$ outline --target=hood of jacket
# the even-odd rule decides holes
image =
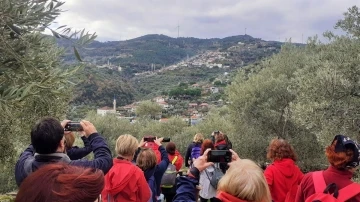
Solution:
[[[132,180],[133,177],[135,173],[138,168],[129,161],[125,160],[117,159],[113,159],[113,166],[107,174],[106,173],[105,188],[103,188],[111,194],[111,195],[115,195],[120,192],[128,185],[130,180]]]
[[[281,160],[275,160],[273,163],[273,164],[277,169],[280,172],[286,177],[291,177],[295,174],[297,174],[296,169],[297,166],[296,166],[295,162],[291,159],[283,159]]]
[[[220,199],[221,201],[222,202],[247,202],[247,201],[240,199],[225,192],[221,191],[219,191],[216,198]]]

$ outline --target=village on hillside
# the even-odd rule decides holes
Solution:
[[[185,96],[178,97],[170,96],[159,96],[151,99],[151,102],[158,104],[163,111],[154,118],[160,122],[167,122],[169,118],[174,116],[179,117],[185,122],[191,125],[195,125],[204,119],[210,109],[214,107],[220,107],[225,104],[222,99],[215,100],[210,102],[200,102],[189,99]],[[106,106],[97,109],[97,114],[103,116],[109,114],[115,114],[117,118],[122,119],[127,119],[132,123],[136,122],[136,108],[140,105],[141,101],[134,102],[130,104],[123,106],[118,107],[116,104],[116,99],[114,98],[112,107]],[[189,86],[192,88],[201,89],[201,95],[219,95],[222,93],[223,89],[220,87],[213,86],[208,84],[206,85],[200,85],[196,83]],[[180,104],[178,103],[182,103],[180,109],[174,109]],[[171,110],[174,113],[170,113]]]

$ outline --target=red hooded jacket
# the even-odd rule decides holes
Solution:
[[[111,197],[111,202],[119,202],[123,201],[134,202],[146,202],[150,199],[151,195],[149,186],[145,178],[142,170],[136,166],[131,163],[130,161],[118,159],[113,159],[113,166],[110,170],[105,176],[105,186],[101,194],[104,202],[108,202],[108,197]]]
[[[246,202],[248,201],[242,200],[225,192],[221,191],[217,194],[216,199],[217,197],[218,201],[225,202]]]
[[[295,198],[298,186],[300,183],[304,175],[296,165],[292,159],[283,159],[281,160],[275,160],[271,165],[267,167],[264,173],[266,179],[269,186],[270,192],[271,192],[272,200],[276,202],[285,202],[285,199],[288,193],[290,194],[289,198],[293,199]]]
[[[174,155],[172,155],[168,153],[168,157],[171,164],[172,162],[176,155],[177,157],[178,155],[178,157],[174,164],[176,168],[177,172],[178,171],[182,168],[183,162],[183,158],[180,153],[176,150]]]

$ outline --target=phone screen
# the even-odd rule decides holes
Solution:
[[[209,151],[207,159],[208,162],[222,163],[226,163],[231,162],[232,154],[230,151],[226,150],[213,150]]]

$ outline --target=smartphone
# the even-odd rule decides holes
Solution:
[[[150,136],[146,136],[145,138],[144,136],[144,141],[147,142],[154,142],[156,139],[156,137]]]
[[[80,123],[81,122],[68,122],[65,126],[64,131],[83,131],[83,129]]]
[[[226,163],[231,162],[232,157],[232,153],[228,150],[210,150],[208,153],[207,160],[208,162],[221,163]]]

